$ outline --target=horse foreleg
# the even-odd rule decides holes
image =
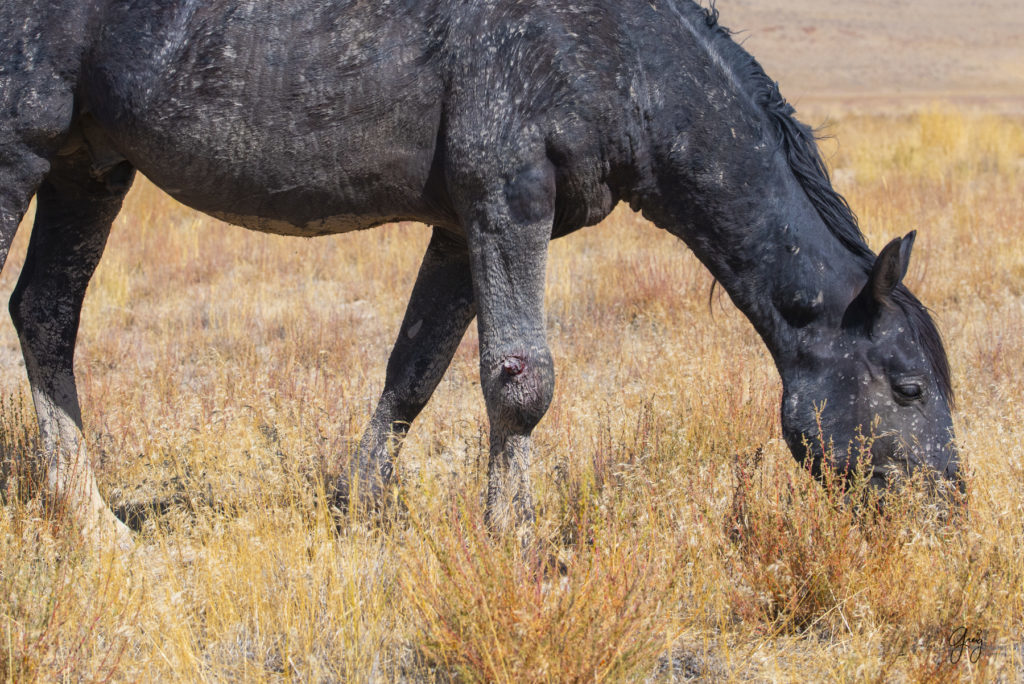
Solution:
[[[475,312],[467,246],[435,228],[414,286],[401,327],[388,362],[384,389],[370,422],[362,437],[357,458],[350,468],[340,476],[337,489],[340,505],[350,505],[356,497],[372,506],[378,504],[383,486],[390,480],[393,470],[393,460],[410,425],[428,401],[444,374]]]
[[[130,184],[133,171],[125,162],[99,180],[89,175],[88,160],[79,157],[55,161],[55,167],[37,191],[37,212],[25,264],[9,308],[20,338],[44,447],[49,497],[62,504],[89,537],[99,540],[112,538],[123,546],[130,544],[129,528],[115,518],[101,497],[84,446],[81,415],[73,371],[73,357],[81,307],[86,288],[102,254],[113,221]]]
[[[490,452],[486,518],[490,527],[497,533],[516,532],[524,542],[531,536],[534,517],[529,470],[532,431],[548,409],[554,390],[554,367],[547,343],[543,300],[547,253],[553,217],[554,173],[545,160],[532,167],[528,166],[471,207],[467,229],[478,314],[481,383],[490,422]]]

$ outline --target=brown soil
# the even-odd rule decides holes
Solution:
[[[1002,111],[1024,111],[1024,3],[1019,0],[717,0],[721,23],[733,30],[772,77],[779,81],[787,98],[795,103],[841,102],[858,108],[871,109],[911,106],[942,100]]]

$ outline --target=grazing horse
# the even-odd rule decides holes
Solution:
[[[766,343],[783,381],[782,428],[793,455],[819,473],[827,466],[846,472],[863,453],[875,485],[918,471],[959,484],[958,455],[952,443],[950,372],[940,338],[925,308],[902,284],[915,234],[890,242],[877,257],[867,246],[848,204],[832,188],[814,139],[758,64],[717,22],[717,12],[686,0],[374,0],[5,0],[0,7],[0,251],[3,258],[33,194],[38,207],[28,253],[9,307],[20,338],[44,446],[50,495],[66,502],[88,529],[126,534],[99,495],[84,446],[72,359],[83,296],[136,169],[183,204],[253,230],[312,237],[412,219],[434,228],[387,369],[385,386],[353,463],[337,483],[341,498],[373,501],[389,478],[397,445],[436,387],[472,319],[479,321],[481,384],[491,427],[487,519],[494,530],[528,532],[533,515],[529,474],[531,434],[553,398],[554,369],[546,338],[543,298],[548,241],[601,221],[621,200],[685,242],[720,282]],[[868,451],[855,447],[859,435],[875,435]]]

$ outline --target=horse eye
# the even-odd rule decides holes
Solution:
[[[923,389],[922,385],[916,382],[902,382],[894,385],[894,389],[899,398],[908,401],[914,401],[920,399],[923,394]]]

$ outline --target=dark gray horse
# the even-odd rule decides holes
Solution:
[[[184,204],[251,229],[304,236],[344,232],[398,220],[424,221],[435,227],[388,365],[385,389],[360,445],[358,464],[338,483],[342,497],[375,496],[390,476],[397,443],[434,391],[471,319],[479,318],[481,382],[491,427],[487,513],[498,531],[527,526],[533,517],[529,479],[530,435],[551,401],[554,379],[542,305],[548,240],[598,222],[621,200],[687,242],[766,342],[783,380],[782,426],[795,457],[847,471],[858,450],[846,448],[861,434],[875,433],[870,466],[877,485],[916,469],[958,482],[958,457],[952,445],[950,373],[939,336],[924,307],[902,285],[914,235],[893,241],[875,258],[845,201],[832,189],[814,141],[756,62],[717,25],[717,14],[686,0],[287,0],[5,0],[0,7],[0,244],[3,257],[33,194],[39,203],[27,260],[11,302],[45,446],[51,494],[65,499],[89,527],[123,531],[99,496],[83,445],[72,358],[83,295],[136,168]],[[819,444],[834,441],[836,458],[826,459]]]

